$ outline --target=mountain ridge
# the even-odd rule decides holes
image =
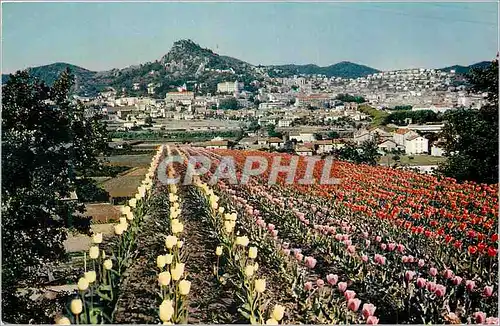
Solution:
[[[213,92],[218,82],[240,80],[247,85],[254,80],[259,80],[267,76],[274,77],[287,77],[304,74],[311,75],[324,75],[328,77],[357,78],[380,72],[380,70],[364,65],[343,61],[327,66],[320,66],[313,64],[256,65],[228,56],[218,54],[210,49],[202,47],[190,39],[175,41],[170,50],[157,60],[123,68],[104,71],[94,71],[68,63],[61,62],[40,66],[27,68],[30,74],[50,84],[54,82],[58,75],[68,67],[75,76],[75,92],[80,95],[95,95],[106,86],[110,86],[120,90],[125,89],[126,95],[142,94],[147,91],[147,85],[152,85],[159,91],[154,91],[160,96],[183,83],[192,81],[198,91]],[[446,71],[455,69],[460,75],[474,67],[483,67],[489,61],[484,61],[467,66],[452,65],[438,70]],[[2,74],[2,85],[8,80],[8,75]],[[134,85],[140,84],[140,88],[135,90]]]

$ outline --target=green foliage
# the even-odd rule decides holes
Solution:
[[[367,105],[360,105],[358,108],[359,111],[368,115],[373,118],[372,119],[372,125],[377,126],[378,126],[384,123],[385,119],[388,115],[386,112],[379,110]]]
[[[328,137],[331,139],[336,139],[340,138],[340,136],[338,132],[334,131],[330,131],[329,133],[328,131]]]
[[[460,181],[470,180],[482,183],[498,183],[498,177],[498,105],[498,61],[494,61],[488,68],[481,70],[474,70],[468,78],[477,92],[488,92],[488,104],[478,110],[470,110],[460,109],[449,115],[441,136],[444,140],[443,147],[448,157],[446,163],[440,166],[439,170],[442,174],[455,178]]]
[[[275,127],[277,127],[273,124],[269,124],[268,126],[267,124],[267,128],[268,136],[271,137],[275,137],[282,138],[282,133],[278,132],[275,131]]]
[[[393,110],[410,110],[412,109],[412,105],[398,105],[394,107]]]
[[[366,102],[364,98],[361,96],[355,96],[347,94],[338,94],[336,97],[336,99],[341,101],[344,102],[355,102],[360,104]]]
[[[76,192],[78,196],[79,201],[84,203],[95,202],[105,202],[109,200],[109,193],[105,190],[101,188],[97,185],[96,181],[86,178],[81,179],[77,179],[75,182]]]
[[[373,141],[365,141],[359,146],[352,144],[346,144],[343,148],[335,150],[334,153],[338,159],[360,164],[377,165],[378,160],[381,155],[378,150],[377,143]]]
[[[220,101],[219,105],[219,109],[226,110],[235,110],[239,108],[239,105],[237,99],[233,97],[225,99],[224,99]]]
[[[411,119],[413,123],[420,124],[424,124],[430,122],[440,122],[443,118],[443,114],[435,113],[434,111],[428,110],[411,111],[405,110],[394,112],[390,114],[384,118],[383,124],[387,124],[391,123],[399,125],[406,125],[405,119]]]
[[[498,104],[498,61],[494,61],[486,69],[475,69],[468,77],[475,91],[488,93],[488,104],[478,110],[472,110],[460,109],[450,114],[441,135],[444,140],[442,145],[449,159],[438,169],[442,174],[455,178],[460,181],[470,180],[482,183],[498,183],[498,177]]]
[[[84,117],[84,105],[71,103],[67,97],[72,85],[72,76],[66,70],[52,86],[48,86],[29,76],[28,72],[22,71],[10,76],[8,82],[3,86],[2,141],[2,245],[3,252],[2,265],[2,301],[3,319],[12,323],[29,321],[17,319],[13,314],[19,307],[10,305],[16,302],[16,289],[19,284],[30,284],[37,280],[32,274],[45,264],[65,257],[63,242],[66,237],[66,227],[75,227],[84,232],[89,231],[89,220],[75,215],[76,211],[83,212],[83,206],[66,199],[75,188],[75,175],[84,171],[94,169],[100,164],[97,157],[106,147],[105,127],[98,116],[91,118]]]
[[[289,65],[269,66],[269,75],[272,77],[291,77],[289,76],[304,74],[309,75],[320,74],[329,77],[355,78],[368,76],[367,75],[379,72],[378,70],[366,66],[344,61],[339,63],[324,67],[320,67],[314,64],[300,65]],[[278,72],[274,70],[278,70]]]

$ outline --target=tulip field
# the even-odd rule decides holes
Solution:
[[[338,184],[318,183],[325,164],[322,160],[310,170],[304,157],[298,159],[297,172],[292,178],[284,171],[277,174],[277,183],[269,182],[269,171],[253,176],[245,183],[222,177],[213,182],[220,162],[228,157],[234,160],[236,180],[241,181],[248,156],[259,156],[270,162],[280,155],[281,165],[290,164],[293,156],[286,154],[231,150],[211,150],[186,146],[160,146],[136,195],[122,210],[123,216],[115,227],[115,234],[111,241],[104,241],[99,234],[94,235],[92,248],[84,254],[85,272],[78,281],[78,290],[68,301],[67,309],[57,317],[56,323],[130,323],[175,324],[198,323],[291,324],[498,324],[498,185],[460,184],[451,179],[386,168],[335,162],[329,170],[330,174],[339,180]],[[210,159],[211,165],[205,173],[193,174],[190,158],[201,155]],[[298,180],[306,173],[312,173],[313,183],[305,184]],[[163,165],[164,160],[174,156],[182,157],[180,161]],[[167,185],[161,175],[181,181]],[[191,173],[193,182],[182,182]]]

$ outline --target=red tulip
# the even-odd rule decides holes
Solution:
[[[466,283],[466,287],[468,291],[473,291],[473,290],[475,287],[475,282],[471,280],[467,280]]]
[[[487,297],[491,297],[493,293],[493,287],[491,286],[485,286],[483,291],[483,295],[485,295]]]
[[[418,278],[417,281],[417,287],[422,288],[426,286],[426,280],[423,278]]]
[[[496,249],[493,247],[489,247],[488,250],[488,256],[493,257],[495,257],[497,254],[497,249]]]
[[[483,312],[475,312],[474,315],[475,320],[477,324],[484,324],[486,320],[486,314]]]

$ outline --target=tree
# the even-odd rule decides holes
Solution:
[[[342,148],[337,150],[336,149],[334,153],[339,159],[355,163],[362,164],[377,165],[377,162],[381,155],[378,150],[377,145],[375,141],[365,141],[359,146],[352,144],[347,144]]]
[[[153,121],[152,117],[148,115],[147,117],[146,115],[145,122],[147,125],[151,125],[153,122]]]
[[[498,139],[499,135],[498,114],[498,60],[494,60],[486,69],[475,69],[468,75],[468,79],[474,91],[488,94],[487,99],[487,104],[478,110],[459,109],[449,114],[441,135],[443,148],[449,159],[439,167],[438,171],[444,175],[455,178],[459,181],[471,180],[481,183],[498,183]]]
[[[219,104],[219,109],[226,110],[235,110],[239,107],[237,99],[233,97],[230,98],[222,100]]]
[[[68,93],[73,83],[73,78],[68,71],[62,73],[50,88],[24,71],[10,76],[9,80],[3,87],[2,150],[2,271],[2,303],[3,319],[11,323],[28,323],[32,317],[27,311],[18,308],[27,304],[16,294],[18,286],[31,286],[37,279],[36,274],[45,265],[64,258],[65,254],[63,243],[67,235],[67,228],[72,227],[88,233],[89,229],[89,219],[77,216],[75,212],[83,213],[83,206],[71,200],[66,200],[75,189],[76,174],[95,169],[100,165],[97,156],[107,148],[106,126],[100,121],[100,116],[84,117],[84,106],[80,103],[73,103],[69,101]]]
[[[328,137],[332,139],[336,139],[340,138],[340,136],[338,132],[334,131],[330,131],[329,133],[328,131]]]
[[[316,140],[322,140],[323,138],[322,134],[320,133],[314,133],[314,135],[313,135]]]

